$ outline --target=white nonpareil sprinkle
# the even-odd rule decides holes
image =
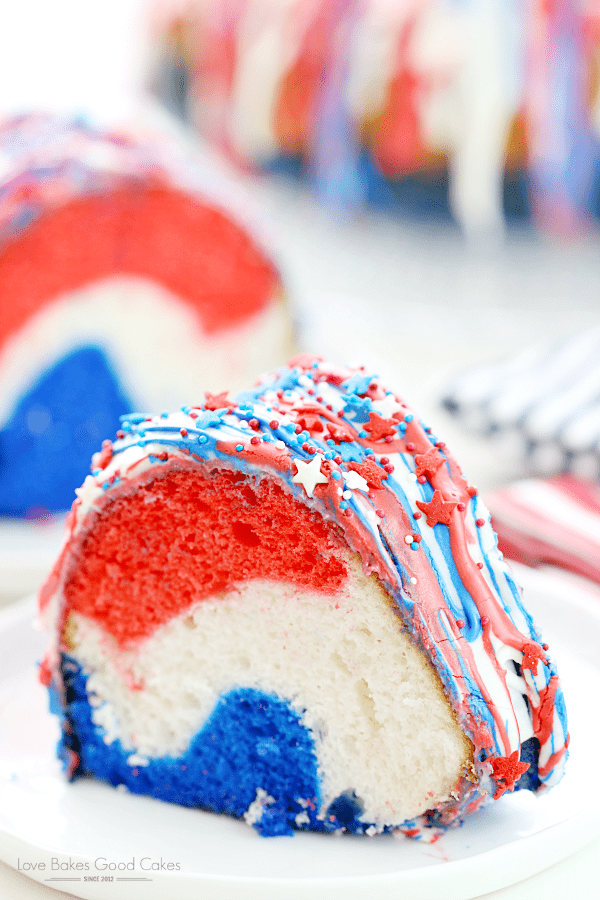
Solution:
[[[411,534],[407,534],[404,539],[406,544],[411,544],[413,541],[413,535]]]

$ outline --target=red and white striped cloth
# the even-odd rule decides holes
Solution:
[[[528,479],[517,482],[486,498],[492,515],[492,521],[499,538],[499,547],[508,558],[530,565],[550,564],[563,567],[600,584],[600,483],[566,474],[545,479]]]

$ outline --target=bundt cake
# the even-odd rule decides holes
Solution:
[[[175,408],[196,389],[214,390],[224,381],[239,390],[271,367],[282,364],[293,350],[291,321],[278,271],[247,225],[238,221],[237,204],[226,187],[182,159],[171,145],[140,141],[131,137],[101,132],[83,124],[40,114],[10,120],[0,127],[0,516],[36,517],[70,507],[74,489],[85,478],[91,456],[103,438],[117,430],[120,415],[139,408]]]
[[[496,544],[486,508],[444,445],[377,376],[303,355],[233,400],[224,392],[170,414],[125,416],[115,443],[106,440],[72,507],[63,551],[41,594],[41,613],[52,638],[40,670],[63,726],[59,752],[70,778],[91,775],[134,792],[243,818],[265,835],[287,834],[297,829],[375,834],[395,829],[419,837],[457,823],[509,790],[544,791],[562,777],[568,739],[564,702],[556,670]]]

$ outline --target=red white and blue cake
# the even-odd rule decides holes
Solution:
[[[196,389],[214,390],[224,382],[240,389],[263,372],[284,362],[293,350],[290,315],[284,304],[280,275],[247,224],[238,220],[238,201],[214,174],[201,173],[189,160],[180,160],[173,146],[100,132],[83,124],[37,114],[10,121],[0,127],[0,516],[36,517],[45,512],[70,509],[74,488],[85,478],[91,456],[103,437],[116,431],[120,415],[139,408],[167,409],[179,406]]]
[[[90,774],[136,793],[240,817],[266,835],[287,834],[297,829],[375,834],[396,829],[415,837],[435,834],[512,790],[545,791],[561,779],[568,740],[564,701],[556,670],[496,544],[487,511],[446,448],[400,399],[362,368],[344,368],[307,355],[296,359],[232,401],[225,392],[169,415],[126,416],[114,443],[106,441],[72,508],[64,549],[41,595],[41,615],[53,638],[41,669],[63,727],[59,753],[71,778]]]

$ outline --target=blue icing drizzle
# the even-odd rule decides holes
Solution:
[[[304,805],[284,798],[298,798],[308,803],[306,811],[312,826],[331,831],[332,824],[319,823],[313,810],[319,808],[320,792],[314,744],[310,731],[301,724],[298,713],[279,697],[248,688],[237,688],[221,696],[215,708],[201,729],[192,739],[186,751],[178,757],[149,758],[148,765],[131,765],[126,761],[131,751],[125,750],[118,739],[106,745],[104,729],[93,723],[86,687],[87,677],[74,659],[64,657],[62,667],[66,698],[66,718],[69,724],[59,746],[59,756],[64,760],[73,749],[81,758],[74,776],[92,774],[114,785],[123,784],[133,793],[148,794],[158,799],[191,807],[201,807],[241,818],[255,798],[258,785],[274,799],[274,803],[265,805],[263,814],[254,826],[265,836],[291,834],[296,826],[295,817],[304,811]]]
[[[117,428],[120,416],[132,407],[120,388],[117,378],[103,353],[95,347],[84,347],[69,354],[44,373],[20,401],[7,425],[0,433],[0,515],[22,516],[69,509],[74,499],[74,491],[82,482],[89,470],[90,457],[97,449],[101,440]]]

